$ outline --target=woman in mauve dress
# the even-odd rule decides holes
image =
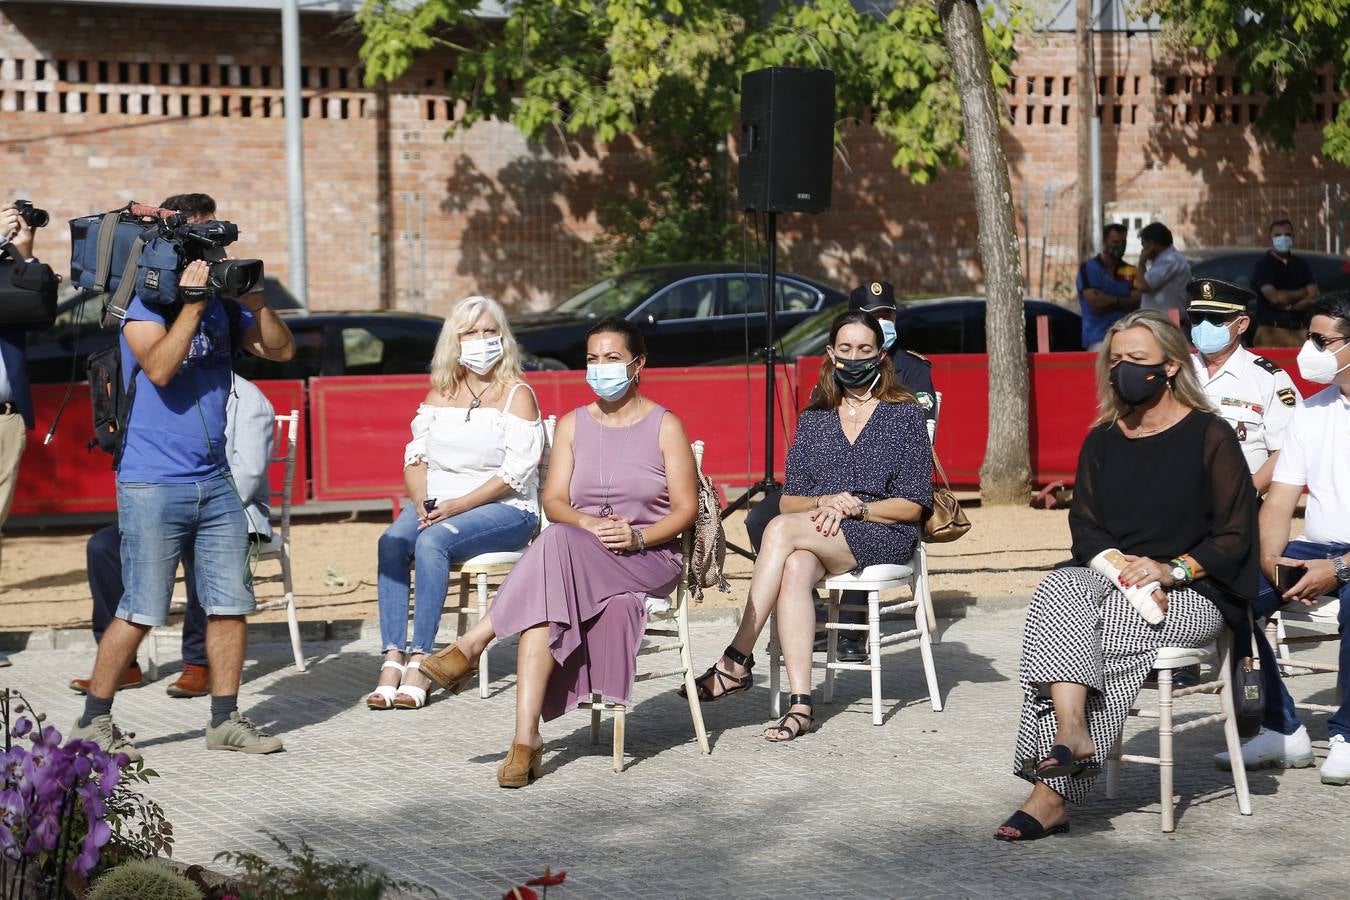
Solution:
[[[636,656],[646,622],[645,596],[672,593],[683,567],[678,537],[694,520],[697,501],[696,467],[684,428],[678,417],[641,395],[638,382],[646,360],[645,338],[634,324],[615,318],[599,321],[587,335],[587,379],[598,400],[565,415],[557,425],[542,503],[549,523],[502,584],[489,613],[449,647],[423,661],[423,671],[447,690],[457,691],[476,674],[478,657],[493,638],[519,634],[515,732],[508,755],[496,773],[501,787],[522,787],[539,776],[543,747],[539,720],[553,720],[597,692],[608,702],[630,704]]]
[[[884,349],[881,325],[870,313],[854,309],[835,318],[817,388],[801,418],[787,461],[787,477],[778,515],[767,526],[755,565],[747,604],[737,633],[719,661],[695,681],[701,701],[708,702],[748,690],[752,686],[753,648],[772,611],[778,612],[778,632],[789,682],[790,704],[787,714],[763,733],[770,742],[789,741],[815,730],[811,696],[812,655],[815,630],[814,587],[823,575],[844,573],[879,564],[908,563],[919,541],[919,524],[931,509],[931,454],[925,415],[912,393],[897,381]]]

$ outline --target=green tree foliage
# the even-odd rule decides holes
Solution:
[[[1242,92],[1263,93],[1271,97],[1255,127],[1269,136],[1284,150],[1292,149],[1295,126],[1314,120],[1315,95],[1319,94],[1319,77],[1331,77],[1333,89],[1341,94],[1350,91],[1350,0],[1144,0],[1143,11],[1157,14],[1175,39],[1199,49],[1211,60],[1226,58],[1234,63]],[[1336,119],[1325,126],[1323,152],[1337,162],[1350,165],[1350,104],[1340,103]]]
[[[530,140],[589,135],[603,142],[631,136],[647,151],[648,170],[632,181],[618,179],[597,206],[613,268],[658,261],[725,258],[738,244],[730,178],[728,139],[738,111],[740,77],[744,72],[775,65],[831,68],[836,74],[839,119],[869,115],[879,133],[894,146],[893,165],[918,184],[960,161],[963,125],[937,10],[929,0],[878,1],[876,13],[859,13],[848,0],[769,4],[748,0],[517,0],[504,23],[485,23],[472,16],[477,0],[429,0],[413,5],[392,0],[368,0],[356,19],[365,36],[361,52],[367,85],[403,76],[421,53],[440,47],[456,54],[448,92],[468,109],[451,131],[487,118],[512,121]],[[1013,55],[1013,28],[985,18],[995,84],[1006,84]]]

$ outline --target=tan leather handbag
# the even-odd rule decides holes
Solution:
[[[972,526],[951,489],[939,460],[934,452],[932,457],[935,470],[941,479],[942,484],[933,488],[932,514],[924,523],[922,540],[931,543],[943,543],[957,540],[968,532]]]

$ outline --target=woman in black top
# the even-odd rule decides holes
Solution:
[[[1029,840],[1067,829],[1066,801],[1081,801],[1118,738],[1130,706],[1162,646],[1204,647],[1226,626],[1234,630],[1237,647],[1248,646],[1247,608],[1257,589],[1256,495],[1234,430],[1212,413],[1193,372],[1185,339],[1171,321],[1156,311],[1141,310],[1114,322],[1097,361],[1099,419],[1081,450],[1070,522],[1074,565],[1051,572],[1035,591],[1027,613],[1020,676],[1024,697],[1013,772],[1034,784],[1030,797],[994,835],[1004,841]],[[1100,553],[1114,550],[1122,581],[1139,600],[1138,609],[1120,588],[1088,566]],[[1166,617],[1151,626],[1144,615],[1160,610]]]

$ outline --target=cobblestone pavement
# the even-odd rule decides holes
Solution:
[[[1160,834],[1156,769],[1127,766],[1119,800],[1097,797],[1075,812],[1072,833],[1015,847],[991,840],[993,829],[1025,796],[1025,784],[1008,774],[1018,698],[1016,676],[1021,612],[1000,610],[949,622],[935,653],[947,710],[935,714],[927,702],[916,644],[886,648],[883,689],[889,715],[882,728],[870,725],[865,674],[844,674],[834,705],[820,708],[823,730],[791,744],[772,746],[759,736],[768,719],[764,656],[754,692],[704,707],[714,751],[706,758],[696,750],[685,704],[664,680],[642,684],[628,720],[628,768],[617,776],[610,770],[608,717],[599,747],[590,746],[586,714],[577,712],[546,726],[545,778],[523,791],[501,791],[493,775],[511,737],[513,650],[508,644],[493,656],[493,696],[436,697],[424,711],[371,713],[359,702],[376,676],[376,638],[307,646],[311,671],[297,675],[284,645],[257,645],[247,668],[241,706],[286,740],[287,752],[266,758],[206,751],[203,736],[209,701],[169,699],[158,684],[119,696],[115,714],[162,776],[151,788],[175,825],[179,861],[208,863],[222,849],[273,850],[260,830],[306,839],[324,855],[374,863],[454,898],[492,898],[550,866],[570,873],[558,897],[1157,896],[1310,896],[1335,893],[1350,816],[1350,789],[1321,786],[1315,769],[1252,774],[1254,817],[1239,817],[1229,778],[1209,762],[1223,740],[1216,725],[1178,736],[1178,831]],[[20,652],[0,682],[19,686],[59,727],[68,728],[82,705],[64,682],[89,668],[87,651]],[[695,663],[709,664],[732,630],[723,620],[695,623]],[[1293,680],[1296,698],[1329,699],[1331,675]],[[1126,733],[1130,751],[1152,753],[1156,745],[1137,719]],[[1310,725],[1321,760],[1326,748],[1325,718],[1313,716]],[[1178,703],[1210,712],[1209,697]]]

